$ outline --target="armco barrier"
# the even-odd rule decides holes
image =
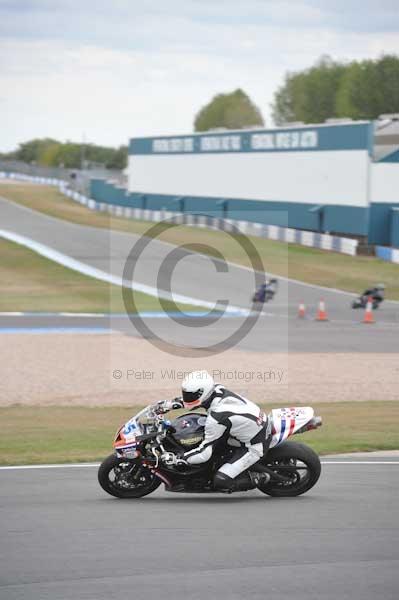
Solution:
[[[399,264],[399,249],[392,248],[379,246],[376,246],[376,253],[377,257],[383,260]]]
[[[192,226],[210,228],[225,231],[239,230],[243,234],[289,243],[297,244],[350,255],[356,255],[358,241],[353,239],[334,236],[272,225],[268,225],[247,221],[162,210],[153,210],[117,205],[96,201],[70,189],[65,181],[32,176],[16,173],[8,173],[0,172],[0,177],[57,186],[62,193],[71,199],[84,205],[90,209],[109,213],[118,217],[155,222],[165,219],[171,219],[174,223]]]

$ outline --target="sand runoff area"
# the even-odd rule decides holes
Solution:
[[[84,405],[88,406],[125,405],[144,405],[157,400],[177,396],[182,378],[186,372],[204,368],[213,374],[217,381],[257,402],[272,406],[329,401],[393,401],[399,399],[399,354],[340,353],[336,354],[291,353],[287,354],[260,353],[229,350],[220,354],[203,358],[190,357],[180,358],[157,349],[147,341],[115,333],[111,335],[62,334],[4,334],[0,335],[1,369],[0,406],[19,405]]]

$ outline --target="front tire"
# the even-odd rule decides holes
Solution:
[[[317,482],[320,476],[321,470],[320,460],[317,454],[310,448],[304,444],[296,442],[285,442],[270,450],[264,459],[261,463],[277,473],[289,478],[290,482],[282,482],[271,479],[268,483],[258,487],[259,490],[268,495],[276,497],[291,497],[300,495],[311,489]]]
[[[101,488],[111,495],[120,498],[138,498],[143,497],[151,493],[157,489],[161,483],[160,479],[146,468],[141,465],[139,461],[126,460],[126,459],[117,457],[115,453],[105,459],[101,464],[98,471],[98,480]]]

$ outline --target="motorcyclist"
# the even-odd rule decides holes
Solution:
[[[199,446],[185,453],[180,457],[170,452],[165,452],[160,458],[167,465],[195,465],[207,462],[211,458],[215,445],[222,440],[227,442],[227,438],[234,440],[237,445],[237,449],[229,461],[219,468],[214,477],[214,488],[222,492],[228,492],[252,489],[263,481],[268,481],[269,475],[259,472],[246,472],[249,468],[260,460],[266,453],[271,440],[271,426],[267,417],[257,405],[243,397],[226,389],[223,385],[216,385],[210,374],[205,371],[197,371],[189,374],[182,383],[182,398],[164,402],[160,409],[165,411],[180,406],[190,409],[201,406],[207,410],[204,439]]]
[[[373,300],[374,301],[381,302],[384,300],[384,296],[385,286],[383,283],[378,283],[372,288],[367,289],[363,292],[362,296],[367,302],[367,299],[371,296]]]
[[[277,290],[277,279],[271,278],[270,280],[266,279],[265,283],[261,284],[255,296],[257,296],[260,302],[265,302],[267,295],[272,299]]]

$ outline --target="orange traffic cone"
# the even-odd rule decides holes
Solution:
[[[298,318],[305,318],[305,314],[306,310],[305,304],[301,301],[298,308]]]
[[[315,320],[318,321],[328,321],[328,318],[325,304],[324,299],[321,299],[319,303],[319,305],[317,315]]]
[[[372,297],[370,296],[367,301],[365,312],[364,314],[363,323],[367,324],[371,324],[375,323],[374,317],[373,316],[372,301]]]

